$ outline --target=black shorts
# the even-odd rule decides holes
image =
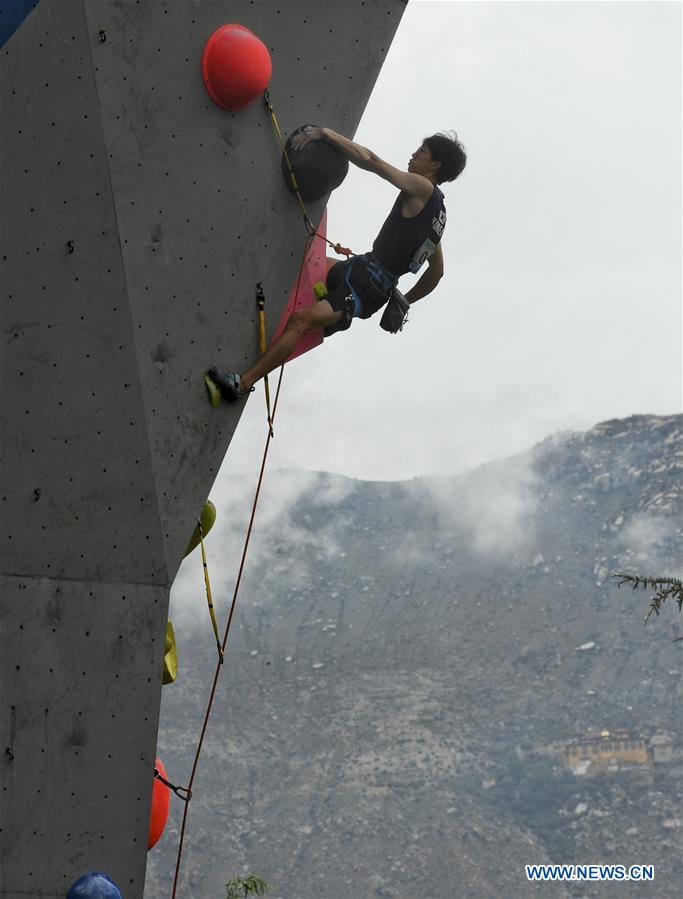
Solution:
[[[337,262],[329,271],[326,281],[329,293],[325,298],[335,310],[343,313],[341,320],[337,323],[326,328],[324,332],[326,336],[349,328],[354,317],[368,319],[388,302],[394,286],[386,274],[378,266],[365,256],[359,256],[349,260]]]

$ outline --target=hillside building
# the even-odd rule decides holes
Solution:
[[[650,754],[643,738],[625,731],[612,732],[604,730],[598,733],[587,733],[572,741],[565,749],[565,764],[578,774],[610,773],[634,767],[651,768]]]

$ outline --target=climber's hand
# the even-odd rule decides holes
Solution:
[[[316,126],[307,126],[291,139],[291,148],[294,150],[300,150],[310,141],[323,139],[324,135],[324,129]]]

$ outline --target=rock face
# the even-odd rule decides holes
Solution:
[[[376,897],[447,899],[542,896],[596,896],[617,890],[620,896],[679,897],[681,872],[680,781],[683,644],[671,642],[679,616],[674,604],[643,628],[650,594],[618,587],[614,572],[680,575],[683,568],[681,509],[683,416],[639,416],[600,424],[586,433],[560,434],[521,455],[457,477],[390,483],[359,482],[324,474],[271,473],[191,804],[180,896],[198,899],[223,896],[226,879],[253,870],[275,885],[269,896],[302,899],[362,899]],[[201,565],[182,569],[171,600],[181,656],[178,682],[164,689],[159,751],[172,780],[186,784],[216,661],[202,593]],[[671,737],[671,762],[650,765],[643,778],[624,771],[592,778],[571,776],[561,758],[565,743],[582,733],[605,729]],[[531,884],[523,866],[550,862],[655,865],[655,883],[581,883]],[[166,834],[149,858],[146,899],[169,896],[182,810],[175,801]],[[233,529],[218,524],[208,543],[216,595],[230,596],[240,522],[230,511]],[[242,490],[237,478],[229,482],[233,511]],[[227,600],[216,602],[224,622]]]

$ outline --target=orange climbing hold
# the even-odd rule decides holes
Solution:
[[[155,777],[153,783],[153,790],[149,829],[148,834],[148,851],[154,847],[161,837],[167,822],[170,805],[170,791],[168,786]],[[156,769],[164,779],[168,779],[165,769],[161,761],[157,756],[155,764]]]

